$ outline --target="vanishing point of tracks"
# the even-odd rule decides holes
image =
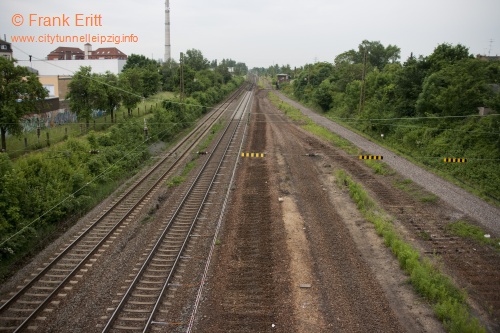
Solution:
[[[90,264],[112,243],[114,238],[133,220],[152,195],[173,172],[210,129],[225,113],[233,101],[242,96],[243,87],[235,93],[209,117],[197,127],[143,177],[138,180],[124,193],[105,209],[101,216],[90,223],[79,232],[70,244],[63,248],[38,272],[32,274],[32,278],[11,295],[10,299],[0,301],[0,331],[19,332],[29,328],[36,328],[34,321],[44,309],[57,305],[56,296],[62,296],[71,291],[74,278],[84,275]],[[132,284],[110,319],[104,330],[109,332],[113,327],[122,328],[126,327],[147,330],[162,296],[168,288],[168,284],[187,244],[192,230],[207,198],[211,186],[223,161],[232,137],[243,135],[235,135],[241,121],[230,121],[219,143],[218,148],[211,153],[199,175],[166,225],[163,233]],[[249,101],[248,91],[233,116],[233,120],[239,120]],[[167,279],[161,282],[154,276],[159,270]],[[134,314],[134,320],[128,320],[130,315],[120,315],[120,311],[127,311]],[[133,309],[135,303],[139,303],[139,309]],[[137,296],[144,291],[148,296]],[[156,303],[155,307],[150,307],[150,302]],[[157,287],[159,283],[163,283],[163,287]],[[155,302],[151,301],[152,297],[156,297]],[[143,297],[148,297],[146,302]]]

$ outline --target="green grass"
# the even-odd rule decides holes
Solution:
[[[185,177],[181,176],[175,176],[167,182],[167,186],[170,188],[178,186],[184,182],[185,181]]]
[[[213,125],[209,134],[205,140],[199,145],[198,150],[201,151],[205,151],[213,140],[216,134],[223,128],[224,128],[224,123],[221,121],[220,121]]]
[[[411,189],[409,185],[413,184],[413,181],[410,179],[402,179],[404,180],[399,180],[395,182],[394,181],[394,186],[398,188],[406,191],[410,191]]]
[[[348,141],[335,134],[323,127],[316,124],[299,110],[280,100],[276,94],[269,92],[268,97],[272,104],[279,108],[289,118],[307,131],[320,137],[339,147],[348,153],[354,155],[360,155],[361,150],[353,145]]]
[[[373,160],[363,160],[365,164],[371,168],[375,173],[375,174],[386,175],[394,175],[395,173],[396,172],[392,169],[385,163],[379,161]]]
[[[489,245],[494,247],[498,250],[500,250],[500,238],[490,238],[484,237],[487,233],[482,229],[465,221],[461,220],[447,224],[445,228],[447,232],[451,234],[456,236],[474,241],[482,245]]]
[[[401,180],[399,179],[393,182],[394,187],[398,188],[408,193],[414,199],[423,203],[436,204],[439,198],[439,197],[422,189],[410,179],[403,179]]]
[[[39,138],[36,130],[24,133],[19,137],[8,137],[6,141],[7,148],[7,152],[12,159],[19,157],[29,152],[45,148],[66,140],[72,137],[80,137],[87,134],[91,130],[97,132],[104,131],[116,124],[111,122],[110,116],[91,119],[88,130],[84,122],[74,123],[70,123],[48,128],[41,128]],[[120,123],[125,119],[134,118],[142,118],[149,114],[154,110],[161,107],[161,101],[165,99],[173,98],[174,94],[170,92],[161,92],[151,97],[140,102],[137,107],[133,109],[130,118],[126,110],[122,105],[116,112],[116,123]],[[49,136],[49,141],[47,141],[47,133]],[[26,148],[25,141],[28,143]]]
[[[186,177],[192,169],[196,168],[196,160],[199,158],[196,155],[191,161],[186,164],[180,175],[174,177],[167,181],[167,185],[169,188],[178,186],[185,181]],[[207,137],[198,147],[198,151],[204,151],[210,144],[215,136],[224,126],[223,122],[219,122],[213,125],[209,135]]]
[[[481,326],[478,319],[472,316],[466,302],[467,295],[464,291],[454,286],[450,278],[445,275],[429,259],[421,257],[418,251],[400,237],[392,223],[358,183],[354,182],[342,169],[335,173],[337,184],[341,187],[347,186],[351,197],[355,202],[358,208],[366,219],[374,224],[377,234],[384,239],[384,243],[393,253],[398,260],[400,266],[409,277],[409,281],[416,292],[431,304],[436,315],[443,323],[446,330],[453,333],[465,332],[478,333],[487,331]]]
[[[428,194],[420,197],[419,200],[420,201],[424,203],[436,203],[438,201],[439,197],[433,194]]]

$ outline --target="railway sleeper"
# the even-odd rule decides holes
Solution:
[[[37,282],[43,284],[57,284],[61,283],[61,280],[60,279],[56,280],[51,280],[41,279]]]
[[[147,309],[141,308],[133,308],[129,306],[128,306],[124,308],[123,311],[129,313],[137,313],[148,314],[151,312]],[[110,312],[114,312],[115,310],[115,308],[109,308],[108,311]]]
[[[157,256],[162,257],[170,257],[173,255],[170,253],[163,253],[164,251],[163,247],[158,250],[161,253],[157,253]],[[178,249],[179,248],[182,246],[182,242],[178,242],[181,244],[176,245]],[[174,246],[173,244],[172,246]]]
[[[136,298],[141,300],[148,299],[152,299],[152,301],[156,301],[158,296],[158,294],[157,293],[153,294],[146,294],[135,292],[134,291],[131,295],[131,297]]]
[[[149,271],[141,276],[144,278],[153,279],[164,278],[164,271],[162,270],[157,272],[163,273],[160,275],[153,275],[149,273],[153,273],[152,272],[151,270],[147,270]]]
[[[116,319],[119,321],[129,321],[140,322],[144,322],[149,318],[145,317],[147,318],[142,317],[138,318],[132,317],[120,317]]]
[[[162,284],[162,282],[154,281],[146,280],[142,279],[138,282],[142,284],[154,284],[159,285],[157,284]],[[162,278],[165,278],[163,277],[165,276],[161,277]],[[160,278],[160,277],[156,277],[159,278]]]
[[[153,288],[149,287],[145,287],[137,286],[136,289],[140,291],[161,291],[162,289],[162,287],[157,287]],[[141,283],[143,283],[142,281]]]
[[[153,263],[153,262],[149,264],[149,267],[159,268],[161,267],[166,268],[162,271],[170,270],[171,267],[172,269],[172,265],[170,264],[161,264]],[[149,268],[148,269],[149,271]]]
[[[41,297],[45,299],[50,293],[25,293],[24,296],[29,297]]]
[[[137,331],[138,329],[138,327],[129,326],[121,325],[116,325],[112,326],[117,330],[124,331]]]
[[[8,311],[15,312],[30,312],[34,311],[32,309],[18,308],[14,308],[10,307]],[[0,317],[0,319],[3,319],[3,317]]]

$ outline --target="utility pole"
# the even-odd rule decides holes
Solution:
[[[360,97],[359,108],[358,113],[361,114],[362,113],[364,108],[365,94],[365,78],[366,74],[367,56],[367,52],[366,45],[364,49],[363,63],[362,82],[361,81]]]
[[[184,56],[182,52],[180,54],[180,99],[182,103],[184,100],[184,85],[183,68],[183,58]]]

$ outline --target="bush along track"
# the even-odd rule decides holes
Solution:
[[[105,132],[90,132],[85,136],[77,138],[70,138],[45,150],[23,156],[13,161],[5,154],[0,154],[0,280],[7,278],[14,271],[13,266],[20,263],[22,259],[33,255],[56,237],[57,230],[80,217],[113,192],[121,183],[134,174],[147,163],[151,155],[147,146],[156,141],[171,142],[209,109],[190,96],[182,103],[172,100],[164,101],[161,109],[156,110],[145,118],[149,128],[148,138],[145,138],[144,119],[136,118],[127,119],[111,127]],[[235,78],[226,84],[220,87],[213,101],[219,101],[244,82],[242,78]]]
[[[366,220],[374,224],[377,234],[384,239],[384,243],[398,259],[400,266],[409,277],[409,282],[417,293],[428,301],[433,307],[434,311],[449,332],[467,332],[474,333],[487,331],[481,326],[477,318],[473,317],[466,302],[467,296],[465,292],[454,286],[450,278],[443,274],[429,259],[420,256],[419,252],[401,238],[395,230],[392,223],[358,183],[354,182],[342,169],[335,173],[338,186],[342,188],[347,187],[351,197]]]

